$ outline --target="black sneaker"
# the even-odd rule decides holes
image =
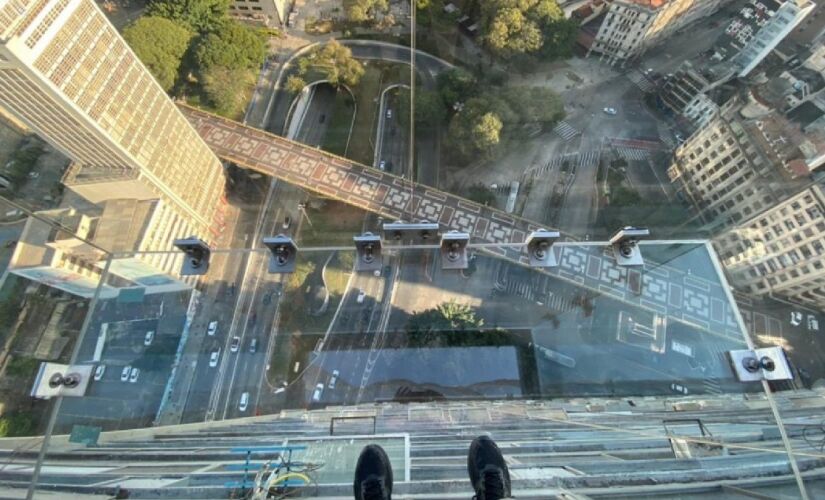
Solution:
[[[356,500],[391,500],[393,477],[390,461],[383,449],[377,445],[367,445],[361,452],[356,466],[353,485],[354,489],[354,496]]]
[[[468,456],[468,471],[473,488],[476,493],[474,500],[497,500],[511,497],[511,483],[508,469],[502,453],[492,439],[487,436],[479,436],[471,444]]]

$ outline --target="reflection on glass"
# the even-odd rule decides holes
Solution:
[[[359,451],[369,441],[385,447],[395,473],[396,493],[441,496],[463,492],[463,454],[476,434],[490,433],[507,457],[517,496],[541,496],[552,487],[598,497],[620,485],[632,496],[714,496],[816,497],[822,492],[824,352],[819,338],[825,307],[823,153],[825,149],[825,51],[821,7],[809,0],[393,1],[296,2],[195,1],[185,10],[172,1],[0,0],[0,438],[10,460],[0,470],[0,485],[125,497],[191,487],[192,496],[250,496],[269,481],[272,495],[346,496]],[[736,377],[729,351],[782,346],[793,372],[790,380],[744,383]],[[46,386],[44,363],[94,366],[83,397],[32,398],[32,389]],[[184,275],[177,238],[200,237],[212,250],[203,276]],[[541,227],[561,233],[549,251],[558,265],[533,268],[523,242]],[[262,239],[281,234],[298,247],[292,273],[269,273],[272,256]],[[362,272],[354,235],[381,235],[379,263]],[[435,224],[437,233],[396,238],[384,223]],[[608,241],[626,227],[647,228],[650,236],[618,249]],[[470,243],[439,250],[440,237],[452,231]]]

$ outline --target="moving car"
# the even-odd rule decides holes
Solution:
[[[207,333],[209,336],[213,336],[217,332],[218,326],[218,321],[211,321],[208,325]]]
[[[359,293],[357,297],[357,303],[363,303],[366,295],[366,293],[364,289],[360,289]]]
[[[791,314],[790,320],[790,324],[793,326],[798,326],[802,323],[803,319],[803,314],[800,312],[796,311],[792,311]]]
[[[375,269],[373,273],[375,277],[380,277],[381,275],[381,270],[379,269]]]
[[[249,399],[249,394],[248,392],[244,392],[241,396],[239,406],[239,410],[243,412],[247,410]]]
[[[282,226],[283,229],[287,229],[290,227],[291,223],[291,216],[286,216],[284,219]]]
[[[387,109],[386,116],[386,118],[391,119],[392,117],[392,109]]]
[[[233,336],[230,346],[230,351],[234,353],[238,351],[239,349],[241,339],[237,336]]]
[[[685,140],[684,136],[679,133],[675,133],[674,136],[674,137],[679,144],[681,144],[685,142]]]
[[[137,382],[140,373],[140,369],[136,367],[132,368],[130,374],[129,379],[130,383],[134,383]]]
[[[319,118],[319,123],[323,124],[325,122],[326,116],[325,114],[321,114]]]
[[[316,401],[314,402],[320,401],[324,388],[324,384],[322,383],[318,383],[315,389],[312,397],[312,401]]]
[[[212,367],[216,367],[218,363],[219,358],[221,349],[219,347],[218,349],[212,352],[210,356],[209,366]]]
[[[334,370],[328,384],[328,388],[330,389],[334,389],[339,375],[340,374],[338,370]]]
[[[94,372],[93,379],[96,381],[100,381],[103,376],[105,372],[106,366],[104,365],[98,365],[95,370]]]
[[[379,163],[379,169],[383,171],[386,167],[386,162],[385,160],[381,160]]]
[[[250,353],[255,353],[257,349],[257,339],[255,338],[253,338],[250,343],[249,350]]]
[[[144,344],[145,346],[149,346],[152,344],[154,337],[155,332],[153,331],[148,331],[145,335],[144,340]]]
[[[686,395],[689,393],[688,389],[684,386],[680,384],[674,383],[673,382],[670,386],[671,390],[672,390],[677,393],[681,394]]]
[[[603,109],[604,113],[605,113],[609,115],[616,115],[617,113],[616,109],[615,109],[611,107],[607,107]]]
[[[819,326],[818,321],[815,315],[811,314],[807,314],[807,326],[809,330],[814,331],[819,331]]]
[[[123,382],[127,381],[129,377],[131,369],[131,366],[124,366],[122,370],[120,380]]]

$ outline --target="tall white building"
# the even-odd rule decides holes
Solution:
[[[825,308],[825,209],[825,191],[821,185],[815,184],[714,239],[714,244],[732,283],[738,290],[755,295],[776,294],[821,309]]]
[[[611,63],[622,62],[636,57],[686,25],[716,12],[720,6],[730,0],[615,0],[610,4],[608,12],[593,42],[590,51],[599,53]]]
[[[158,200],[136,250],[172,250],[172,239],[193,234],[209,240],[216,234],[222,217],[225,181],[220,162],[92,0],[0,0],[0,106],[75,162],[63,182],[69,187],[95,204],[115,199]],[[171,266],[164,255],[146,258],[163,271]]]

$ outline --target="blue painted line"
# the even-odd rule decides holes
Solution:
[[[251,481],[244,483],[237,481],[224,482],[224,487],[231,489],[244,488],[251,489],[254,487],[254,483]],[[278,483],[279,486],[294,487],[307,486],[305,485],[309,484],[301,480],[288,480]]]
[[[241,447],[231,448],[229,453],[237,453],[258,452],[275,452],[298,451],[302,451],[307,449],[307,446],[303,445],[299,446],[261,446]]]

